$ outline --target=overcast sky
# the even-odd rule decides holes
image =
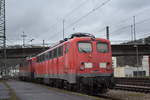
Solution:
[[[27,35],[26,40],[27,45],[31,39],[34,39],[33,44],[42,44],[42,40],[45,40],[46,43],[53,43],[58,41],[62,39],[62,24],[64,18],[65,22],[65,37],[67,37],[71,34],[77,32],[84,32],[91,33],[97,36],[97,37],[101,37],[105,38],[105,28],[107,25],[110,26],[110,35],[111,41],[131,40],[131,27],[130,27],[133,23],[133,15],[136,19],[136,30],[137,38],[149,36],[150,34],[150,0],[111,0],[103,6],[100,5],[109,0],[6,0],[6,14],[7,44],[21,44],[22,38],[21,36],[23,32]],[[85,17],[81,17],[94,10],[92,9],[97,9]],[[78,20],[81,18],[80,22]],[[95,8],[99,7],[99,9]]]

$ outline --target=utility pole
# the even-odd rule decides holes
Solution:
[[[6,61],[7,57],[6,52],[6,23],[5,19],[6,21],[5,16],[5,0],[0,0],[0,48],[3,49],[3,54],[2,55],[4,62],[3,68],[4,67],[3,69],[2,67],[3,73],[4,71],[6,75]]]
[[[138,49],[138,45],[134,44],[136,45],[134,46],[136,49],[136,62],[137,64],[136,63],[137,69],[137,77],[139,74],[139,58]],[[134,42],[136,42],[136,31],[135,20],[135,16],[133,16],[133,20],[134,30]]]
[[[131,25],[131,41],[133,41],[133,36],[134,38],[133,31],[133,25]]]
[[[28,36],[24,34],[24,31],[23,34],[21,36],[23,40],[22,39],[23,43],[23,47],[25,47],[25,38]]]
[[[65,32],[64,34],[65,29],[64,28],[65,20],[63,18],[63,41],[65,37]]]
[[[134,30],[134,41],[136,41],[136,33],[135,20],[135,16],[133,16],[133,20]]]
[[[24,34],[24,31],[23,34],[21,36],[23,40],[21,41],[23,42],[22,47],[22,52],[24,58],[25,56],[25,48],[24,50],[25,46],[25,38],[28,36]]]
[[[106,37],[109,41],[109,26],[106,26]]]
[[[43,50],[45,50],[45,40],[43,40]]]
[[[30,46],[32,47],[32,41],[35,39],[32,39],[28,42],[30,42]]]
[[[137,73],[137,77],[139,74],[138,75],[139,72],[139,55],[138,50],[139,52],[138,47],[138,45],[134,45],[134,46],[136,50],[136,61]]]

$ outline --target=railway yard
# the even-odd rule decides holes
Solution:
[[[142,63],[141,67],[135,68],[137,67],[118,67],[113,64],[118,62],[113,60],[110,42],[106,39],[98,38],[90,34],[84,33],[75,33],[69,38],[63,41],[43,52],[38,54],[33,57],[28,57],[24,59],[21,63],[17,64],[18,65],[15,70],[19,70],[12,73],[10,68],[8,75],[2,72],[3,76],[1,77],[0,86],[0,100],[61,100],[119,100],[150,100],[150,79],[149,75],[150,69],[150,56],[142,56]],[[131,61],[135,58],[130,58]]]
[[[9,80],[7,81],[1,81],[0,84],[0,100],[60,100],[58,99],[65,100],[150,100],[150,92],[136,91],[130,91],[130,89],[127,90],[122,88],[121,90],[117,89],[109,89],[109,91],[107,93],[103,94],[91,95],[79,92],[75,92],[62,89],[54,88],[53,88],[47,85],[39,84],[35,83],[27,82],[13,80]]]
[[[150,100],[150,21],[150,0],[0,0],[0,100]]]
[[[62,41],[56,45],[41,53],[40,53],[33,57],[28,57],[23,60],[16,68],[17,72],[12,73],[11,70],[7,75],[2,71],[3,76],[1,77],[0,86],[0,100],[61,100],[120,100],[150,100],[150,79],[149,75],[150,69],[150,56],[142,56],[142,64],[140,68],[126,66],[124,67],[119,67],[112,65],[117,62],[113,60],[112,55],[110,42],[106,39],[96,38],[90,34],[80,33],[76,33],[71,35],[73,36],[62,42]],[[98,42],[102,40],[104,42]],[[70,44],[73,47],[69,47]],[[91,41],[90,43],[86,41]]]

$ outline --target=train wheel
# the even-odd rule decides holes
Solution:
[[[104,93],[108,92],[108,88],[104,86],[102,87],[101,87],[99,92],[102,94],[103,93]]]
[[[90,95],[95,95],[96,94],[96,90],[92,87],[94,86],[89,86],[89,91],[88,91]]]
[[[63,89],[64,89],[64,81],[62,80],[60,80],[60,88]]]
[[[84,93],[85,93],[84,85],[81,83],[79,83],[79,87],[77,88],[79,88],[79,92]]]
[[[97,88],[96,86],[94,89],[94,80],[93,79],[89,82],[88,91],[89,89],[89,94],[92,95],[96,94]]]
[[[63,81],[63,88],[66,89],[68,88],[68,83],[65,81]]]
[[[71,84],[68,83],[67,86],[67,90],[70,90],[68,91],[72,90],[72,88]]]
[[[54,87],[54,83],[52,79],[50,79],[49,85],[52,87]]]
[[[63,87],[63,81],[61,80],[56,80],[56,87],[62,89]]]
[[[59,80],[56,80],[55,83],[56,83],[55,87],[58,88],[59,88]]]

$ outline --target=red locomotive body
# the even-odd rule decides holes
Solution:
[[[32,77],[33,79],[34,74],[33,76],[34,70],[33,64],[36,60],[36,57],[35,57],[28,59],[28,58],[22,63],[20,64],[19,71],[19,78],[22,80],[31,80]]]
[[[103,91],[103,90],[108,88],[108,87],[112,86],[113,73],[112,64],[112,55],[110,43],[108,40],[100,38],[95,38],[94,36],[82,34],[73,34],[71,38],[64,41],[44,52],[36,56],[36,60],[34,63],[30,63],[31,68],[33,68],[32,72],[32,76],[30,79],[40,80],[44,82],[45,83],[52,85],[56,85],[56,87],[65,87],[63,86],[70,87],[78,87],[78,89],[90,89],[92,88],[94,92],[99,91]]]

